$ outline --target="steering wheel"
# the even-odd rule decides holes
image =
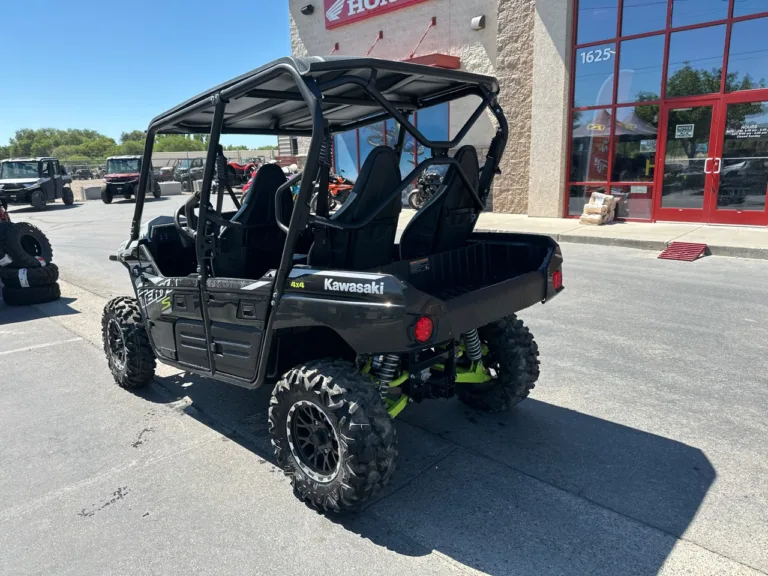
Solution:
[[[197,217],[194,213],[194,208],[199,205],[199,197],[195,194],[189,198],[189,200],[178,208],[174,216],[174,224],[177,230],[183,235],[193,240],[195,239],[196,235],[197,221]],[[183,224],[180,220],[183,215],[186,221]]]

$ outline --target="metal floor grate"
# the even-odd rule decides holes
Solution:
[[[680,242],[673,242],[657,257],[660,259],[665,259],[691,262],[696,260],[705,254],[707,248],[706,244]]]

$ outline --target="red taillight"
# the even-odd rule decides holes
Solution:
[[[555,290],[560,290],[563,285],[563,279],[561,270],[556,270],[552,276],[552,280],[553,286]]]
[[[414,337],[417,342],[424,343],[430,340],[432,336],[434,327],[433,321],[428,317],[419,317],[416,323],[414,331]]]

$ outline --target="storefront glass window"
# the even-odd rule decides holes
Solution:
[[[576,53],[576,73],[574,103],[574,107],[587,107],[611,104],[613,96],[613,79],[615,51],[615,43],[578,49]]]
[[[577,35],[579,44],[583,44],[616,37],[616,32],[618,8],[618,0],[580,0],[578,14],[578,28]]]
[[[734,23],[732,31],[728,63],[727,90],[732,91],[756,89],[768,87],[768,18],[763,18]],[[768,10],[768,1],[764,5]]]
[[[652,182],[654,178],[658,132],[659,107],[655,105],[617,108],[617,118],[614,131],[614,155],[611,179],[616,182]]]
[[[673,33],[670,41],[666,97],[673,97],[689,96],[720,92],[726,25],[719,26],[709,27]]]
[[[658,31],[662,30],[666,28],[667,15],[667,2],[663,0],[624,0],[623,8],[622,31],[622,36],[627,36]]]
[[[673,0],[672,26],[677,27],[705,23],[724,19],[728,17],[729,2],[722,0]]]
[[[359,147],[360,167],[361,167],[372,150],[378,146],[384,145],[384,123],[379,123],[359,129]]]
[[[574,216],[580,216],[583,212],[584,206],[589,200],[593,192],[606,193],[606,185],[574,185],[569,187],[569,193],[568,214]]]
[[[352,181],[355,181],[358,175],[357,160],[357,133],[355,130],[339,134],[334,136],[334,149],[335,171],[339,174]]]
[[[766,12],[768,12],[768,3],[764,0],[735,0],[734,11],[734,17],[737,17]]]
[[[660,96],[665,38],[664,34],[621,42],[619,82],[618,95],[617,99],[618,103],[658,100]]]
[[[652,193],[653,187],[649,184],[638,185],[611,186],[610,193],[617,198],[616,213],[616,217],[647,220],[651,218],[652,200]]]
[[[572,133],[571,156],[571,168],[570,181],[577,182],[608,181],[609,147],[609,137],[611,126],[611,111],[602,109],[592,111],[574,112],[574,123]]]
[[[434,141],[445,141],[449,139],[448,128],[448,104],[443,104],[420,110],[417,114],[418,129],[427,138]],[[419,163],[430,156],[429,150],[419,144],[417,158]]]

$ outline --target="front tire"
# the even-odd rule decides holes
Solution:
[[[294,368],[284,375],[273,390],[269,412],[269,428],[278,464],[290,479],[297,496],[316,509],[337,512],[357,510],[389,482],[395,467],[397,449],[395,429],[381,397],[373,382],[362,374],[349,362],[334,360],[321,360]]]
[[[113,201],[113,196],[109,187],[107,186],[103,186],[101,190],[101,198],[104,204],[109,204]]]
[[[71,188],[63,188],[62,195],[62,199],[64,204],[69,206],[73,204],[75,199],[74,198],[74,194]]]
[[[407,200],[410,207],[415,210],[419,210],[426,202],[426,200],[420,189],[413,189],[408,195]]]
[[[155,199],[157,199],[161,197],[161,187],[159,183],[155,182],[153,186],[152,192]]]
[[[142,318],[137,299],[125,297],[117,297],[106,304],[102,318],[102,333],[104,348],[110,369],[116,382],[120,387],[131,390],[146,387],[154,376],[156,361]]]
[[[497,378],[486,384],[457,384],[457,394],[462,402],[473,408],[488,412],[505,411],[518,404],[527,397],[538,379],[540,372],[538,347],[529,329],[514,314],[478,329],[480,339],[487,344],[489,352],[483,359],[486,366],[495,369]]]
[[[37,190],[32,192],[30,196],[30,204],[35,210],[40,211],[46,210],[47,206],[46,198],[41,190]]]

